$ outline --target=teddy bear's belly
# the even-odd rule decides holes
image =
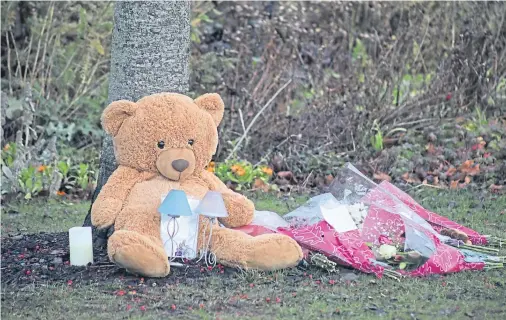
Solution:
[[[187,195],[201,200],[209,189],[204,186],[190,181],[185,181],[182,183],[171,181],[163,177],[158,176],[153,179],[136,184],[129,194],[126,205],[141,206],[145,208],[156,209],[161,203],[161,197],[168,194],[169,190],[176,189],[183,190]]]

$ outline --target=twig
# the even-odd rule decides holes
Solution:
[[[292,79],[289,79],[273,96],[259,111],[252,120],[248,126],[245,131],[226,159],[227,160],[228,160],[234,155],[236,151],[239,147],[244,139],[246,138],[247,134],[252,127],[253,125],[266,108],[270,105],[279,94],[291,83]]]
[[[306,186],[309,180],[313,173],[313,169],[308,176],[306,178],[302,185],[302,188],[306,188]]]
[[[246,130],[246,129],[243,116],[242,111],[241,109],[238,109],[239,114],[241,123],[243,130],[244,133]]]

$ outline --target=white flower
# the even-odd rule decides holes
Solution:
[[[386,260],[391,258],[396,255],[397,251],[395,246],[384,244],[382,244],[379,248],[379,253],[382,258]]]

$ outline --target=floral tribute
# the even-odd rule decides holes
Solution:
[[[504,240],[481,235],[475,231],[460,225],[425,209],[402,191],[386,181],[378,185],[366,177],[349,163],[336,177],[330,187],[330,193],[323,194],[311,199],[304,205],[284,216],[276,228],[271,219],[268,225],[262,226],[262,219],[258,218],[253,222],[264,233],[268,230],[288,235],[313,254],[322,254],[332,261],[380,277],[387,276],[397,278],[404,276],[426,276],[432,274],[444,274],[469,270],[480,270],[504,267],[505,257],[498,256],[499,249],[483,245],[501,245]],[[255,234],[254,226],[250,225],[246,233]]]

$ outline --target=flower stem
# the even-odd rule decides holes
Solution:
[[[499,249],[492,248],[481,246],[471,245],[467,245],[463,244],[465,245],[455,245],[454,247],[465,249],[467,249],[473,251],[484,253],[494,254],[494,255],[499,253]]]

